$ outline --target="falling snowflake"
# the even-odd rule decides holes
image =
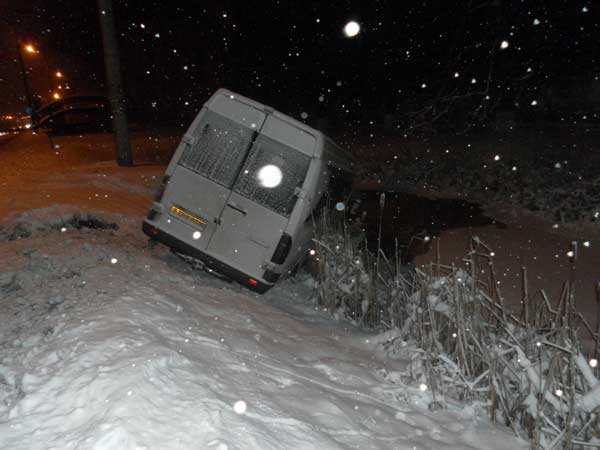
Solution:
[[[536,106],[537,104],[537,100],[534,100],[531,102],[531,106]]]
[[[474,84],[478,81],[474,78],[472,78],[471,83]]]
[[[505,49],[509,47],[509,42],[505,40],[501,42],[500,47],[501,49]]]
[[[302,119],[307,119],[308,117],[308,113],[304,112],[302,112],[300,116],[301,116]]]
[[[500,155],[495,155],[494,157],[494,161],[499,161],[500,159]]]
[[[540,20],[536,18],[533,21],[533,25],[536,26],[540,24]]]
[[[344,34],[348,37],[355,37],[360,31],[360,26],[357,22],[353,21],[350,21],[345,25],[344,30]]]
[[[110,260],[111,264],[115,264],[119,261],[118,260],[117,258],[113,258]]]
[[[422,83],[421,88],[423,88],[423,89],[427,87],[426,83]]]
[[[460,76],[459,72],[455,72],[454,74],[454,78],[458,78]]]

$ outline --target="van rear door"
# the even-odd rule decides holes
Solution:
[[[269,114],[246,158],[221,215],[220,224],[212,236],[207,249],[212,253],[219,255],[229,264],[261,279],[264,269],[263,263],[270,259],[287,225],[297,199],[298,188],[303,186],[316,142],[313,136]]]
[[[178,234],[190,232],[188,236],[178,236],[201,250],[206,249],[221,219],[221,215],[229,198],[232,187],[257,134],[265,121],[265,113],[225,95],[220,95],[198,118],[184,138],[185,147],[171,177],[163,198],[163,202],[172,218],[188,226],[176,228],[182,230]]]

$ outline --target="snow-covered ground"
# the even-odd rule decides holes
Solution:
[[[130,169],[118,168],[96,147],[111,140],[108,136],[89,137],[94,144],[81,159],[72,138],[59,138],[60,152],[52,154],[41,137],[23,136],[0,147],[0,165],[14,169],[0,177],[2,225],[0,242],[0,449],[95,449],[220,449],[526,449],[528,445],[514,437],[506,427],[491,425],[480,405],[450,405],[447,410],[429,409],[431,398],[417,386],[402,383],[405,362],[387,358],[381,351],[379,340],[343,323],[336,323],[314,305],[314,289],[309,279],[288,280],[261,297],[238,286],[192,269],[162,246],[150,247],[139,227],[150,201],[150,196],[163,167],[146,165]],[[89,219],[91,215],[120,228],[92,229],[75,227]]]
[[[494,429],[476,408],[466,407],[451,411],[429,412],[427,395],[399,381],[403,363],[384,359],[363,333],[333,322],[310,305],[311,288],[289,282],[262,299],[236,286],[190,271],[185,264],[162,248],[148,249],[142,239],[126,231],[82,231],[69,228],[64,233],[57,229],[37,232],[32,237],[2,244],[13,249],[15,256],[10,268],[24,288],[4,295],[2,312],[1,365],[0,448],[15,449],[273,449],[357,448],[370,449],[513,448],[524,447],[504,429]]]

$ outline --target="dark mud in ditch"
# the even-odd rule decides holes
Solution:
[[[458,199],[430,199],[412,194],[404,193],[367,191],[359,193],[356,198],[361,200],[357,212],[364,226],[367,236],[367,244],[370,250],[376,252],[378,247],[378,241],[381,223],[381,248],[388,257],[393,257],[396,251],[396,240],[402,257],[403,262],[410,262],[417,256],[427,252],[434,237],[438,236],[442,231],[455,228],[474,227],[482,227],[492,225],[504,228],[506,225],[485,215],[482,208],[479,204]]]
[[[83,213],[69,214],[64,216],[52,217],[41,220],[37,220],[27,217],[22,217],[18,219],[13,223],[6,225],[0,225],[0,242],[7,241],[12,241],[31,237],[36,231],[57,230],[72,228],[79,230],[84,229],[116,230],[119,228],[117,224],[97,217],[91,214]]]

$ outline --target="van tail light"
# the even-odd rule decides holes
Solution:
[[[281,238],[271,259],[271,262],[278,264],[283,264],[289,253],[292,245],[292,240],[291,236],[286,233],[284,233]]]
[[[161,201],[165,191],[167,185],[170,179],[170,175],[165,175],[162,179],[158,189],[155,194],[154,199],[155,202],[159,202]]]
[[[249,278],[248,281],[249,285],[253,286],[257,286],[258,284],[257,280],[253,279],[254,278]]]

